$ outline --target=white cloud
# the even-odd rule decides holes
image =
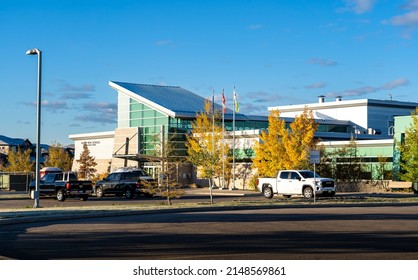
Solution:
[[[44,109],[52,112],[56,112],[59,110],[65,110],[70,109],[65,101],[57,100],[44,100],[42,101],[41,102],[41,109]],[[32,102],[20,102],[23,104],[27,106],[36,107],[37,103],[38,102],[34,101]]]
[[[83,109],[88,111],[106,113],[116,113],[117,109],[117,105],[116,103],[98,102],[91,102],[93,103],[88,103],[83,105]]]
[[[173,44],[174,43],[170,40],[160,40],[156,42],[156,45],[159,46],[168,46]]]
[[[104,115],[96,114],[90,114],[86,115],[81,115],[74,118],[75,121],[78,122],[83,122],[98,123],[103,125],[107,124],[111,124],[116,123],[116,117],[113,115],[108,114]],[[74,127],[80,126],[80,124],[78,123],[71,125]]]
[[[409,0],[401,7],[408,10],[412,10],[418,8],[418,0]]]
[[[65,109],[66,110],[70,109],[65,101],[57,100],[45,100],[41,102],[41,105],[42,109],[46,110],[53,113],[59,113],[57,112],[63,113]]]
[[[281,94],[275,93],[270,93],[266,91],[261,90],[259,91],[251,91],[244,94],[240,97],[238,92],[238,98],[239,102],[240,112],[244,112],[246,114],[251,114],[266,115],[267,113],[266,107],[271,106],[271,104],[275,104],[279,103],[282,98]],[[232,104],[232,102],[228,104]]]
[[[72,85],[66,81],[61,79],[56,79],[52,81],[52,83],[57,85],[58,87],[58,91],[61,92],[91,92],[95,91],[95,86],[91,84],[84,84],[80,86],[76,86]]]
[[[316,89],[323,88],[327,85],[325,83],[321,82],[316,82],[318,83],[309,84],[311,85],[307,85],[303,88],[310,89]]]
[[[372,10],[377,0],[345,0],[346,4],[346,7],[339,9],[339,11],[346,12],[353,12],[357,14],[362,14],[368,12]]]
[[[408,0],[401,8],[410,11],[403,14],[394,16],[391,18],[387,20],[383,20],[381,23],[399,27],[403,29],[402,37],[408,39],[410,38],[412,33],[418,26],[418,0]]]
[[[89,93],[83,92],[78,92],[74,93],[63,93],[61,96],[61,98],[69,100],[68,99],[80,100],[78,99],[88,99],[92,97],[93,96]]]
[[[388,23],[395,26],[399,26],[414,27],[418,26],[418,10],[414,10],[405,14],[392,17],[389,21],[385,21],[385,23]]]
[[[240,102],[239,105],[240,109],[239,109],[241,114],[242,111],[245,114],[261,115],[265,115],[267,114],[266,105],[264,104],[250,103]]]
[[[335,61],[319,58],[312,58],[308,60],[307,63],[311,64],[315,64],[325,66],[335,66],[339,64]]]
[[[253,30],[261,29],[263,26],[260,24],[253,24],[255,25],[250,25],[248,28],[248,29]]]
[[[338,95],[347,96],[362,96],[367,94],[370,93],[376,92],[378,89],[378,88],[371,86],[365,86],[359,88],[347,90],[343,92],[340,94]]]
[[[117,119],[117,103],[95,102],[97,103],[92,102],[92,103],[83,104],[82,109],[88,112],[87,114],[78,115],[74,120],[76,121],[89,122],[104,124],[115,123]]]
[[[380,89],[385,90],[391,90],[398,87],[408,85],[410,81],[404,78],[400,78],[395,80],[394,80],[381,86]]]
[[[257,92],[252,91],[247,93],[247,96],[250,96],[255,103],[266,103],[275,102],[282,98],[281,97],[281,96],[277,94],[273,94],[263,91],[255,91]]]
[[[365,86],[353,89],[346,90],[338,93],[332,92],[327,93],[326,95],[327,97],[346,96],[363,96],[368,94],[371,93],[388,90],[392,90],[399,87],[408,85],[409,84],[409,80],[404,78],[401,78],[391,81],[379,86]]]

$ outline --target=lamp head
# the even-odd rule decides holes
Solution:
[[[35,49],[28,50],[26,53],[26,55],[36,55],[40,53],[40,51],[39,50],[35,48]]]

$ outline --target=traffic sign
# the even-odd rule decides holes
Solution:
[[[311,150],[310,153],[310,163],[317,164],[321,163],[320,162],[320,151],[316,150]]]

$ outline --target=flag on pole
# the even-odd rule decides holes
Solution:
[[[227,109],[226,108],[226,100],[224,94],[224,89],[222,92],[222,101],[223,109],[223,113],[226,113]]]
[[[236,95],[235,87],[233,91],[233,96],[235,108],[235,112],[239,112],[239,106],[237,98],[237,93]]]

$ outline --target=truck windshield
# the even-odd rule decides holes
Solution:
[[[300,171],[299,173],[303,176],[301,177],[308,178],[320,178],[320,176],[311,171]]]

